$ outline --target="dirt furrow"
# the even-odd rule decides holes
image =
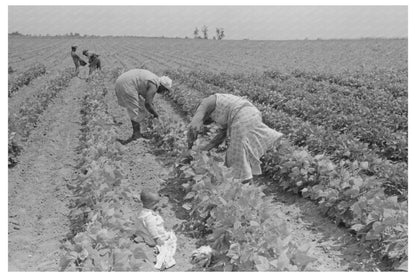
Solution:
[[[163,167],[154,155],[151,154],[151,148],[147,140],[140,139],[125,146],[127,148],[123,157],[123,161],[128,167],[125,171],[128,179],[132,186],[132,190],[138,194],[143,190],[148,190],[154,192],[158,192],[161,188],[162,180],[168,173],[168,169]],[[114,116],[116,121],[121,123],[118,134],[120,138],[125,139],[129,137],[132,131],[129,118],[126,111],[117,104],[117,100],[114,91],[114,85],[111,83],[107,83],[106,86],[109,92],[105,98],[109,106],[109,110]],[[175,232],[178,239],[176,255],[175,254],[176,265],[167,271],[184,271],[191,270],[190,258],[191,252],[197,248],[195,245],[195,239],[190,238],[179,232]],[[168,229],[173,229],[181,223],[181,220],[177,218],[168,197],[164,197],[162,200],[164,207],[161,214],[165,221],[165,227]],[[172,108],[164,99],[157,98],[158,106],[163,106],[166,108],[161,112],[166,114],[166,111],[176,119],[181,120],[180,116],[174,113]],[[152,249],[145,249],[149,258],[153,256]],[[156,271],[152,266],[141,269],[144,271]]]
[[[71,82],[70,87],[62,92],[54,101],[39,119],[39,125],[32,133],[27,142],[21,155],[19,164],[9,171],[9,271],[58,271],[58,265],[60,257],[60,242],[69,231],[67,217],[70,194],[65,185],[71,181],[76,160],[75,147],[77,146],[80,123],[80,98],[85,91],[83,81],[75,77]]]

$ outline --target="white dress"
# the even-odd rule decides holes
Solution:
[[[176,251],[176,245],[177,239],[175,233],[172,231],[174,230],[168,231],[164,228],[164,222],[162,217],[157,213],[152,210],[144,208],[141,212],[139,216],[145,226],[153,238],[154,239],[158,238],[165,243],[161,246],[157,245],[159,253],[157,256],[157,261],[155,267],[157,269],[167,268],[171,267],[176,264],[176,262],[173,257]]]

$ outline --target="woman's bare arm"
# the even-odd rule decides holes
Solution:
[[[190,124],[190,128],[195,128],[198,132],[201,128],[205,119],[208,118],[215,109],[216,103],[216,95],[212,95],[208,97],[203,99],[200,104]]]
[[[157,90],[156,85],[153,85],[155,84],[149,82],[145,97],[145,107],[153,116],[157,118],[158,116],[158,115],[154,108],[153,104],[153,100]]]

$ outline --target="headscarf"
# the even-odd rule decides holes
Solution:
[[[159,81],[161,85],[170,91],[172,87],[172,81],[169,77],[165,76],[163,76],[159,78]]]

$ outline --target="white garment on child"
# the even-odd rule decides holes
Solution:
[[[164,241],[164,244],[160,246],[159,245],[155,246],[158,248],[159,253],[156,258],[157,260],[155,267],[156,269],[169,268],[175,265],[177,263],[176,262],[173,257],[176,251],[176,244],[177,240],[176,236],[173,231],[169,231],[169,239]]]
[[[153,211],[149,209],[144,208],[141,212],[139,216],[145,226],[153,238],[154,239],[158,238],[165,243],[161,246],[157,246],[159,253],[157,256],[157,262],[155,266],[156,269],[167,268],[171,267],[176,264],[176,263],[173,257],[176,251],[176,243],[177,239],[173,231],[167,231],[164,227],[164,223],[163,219],[160,215]]]

